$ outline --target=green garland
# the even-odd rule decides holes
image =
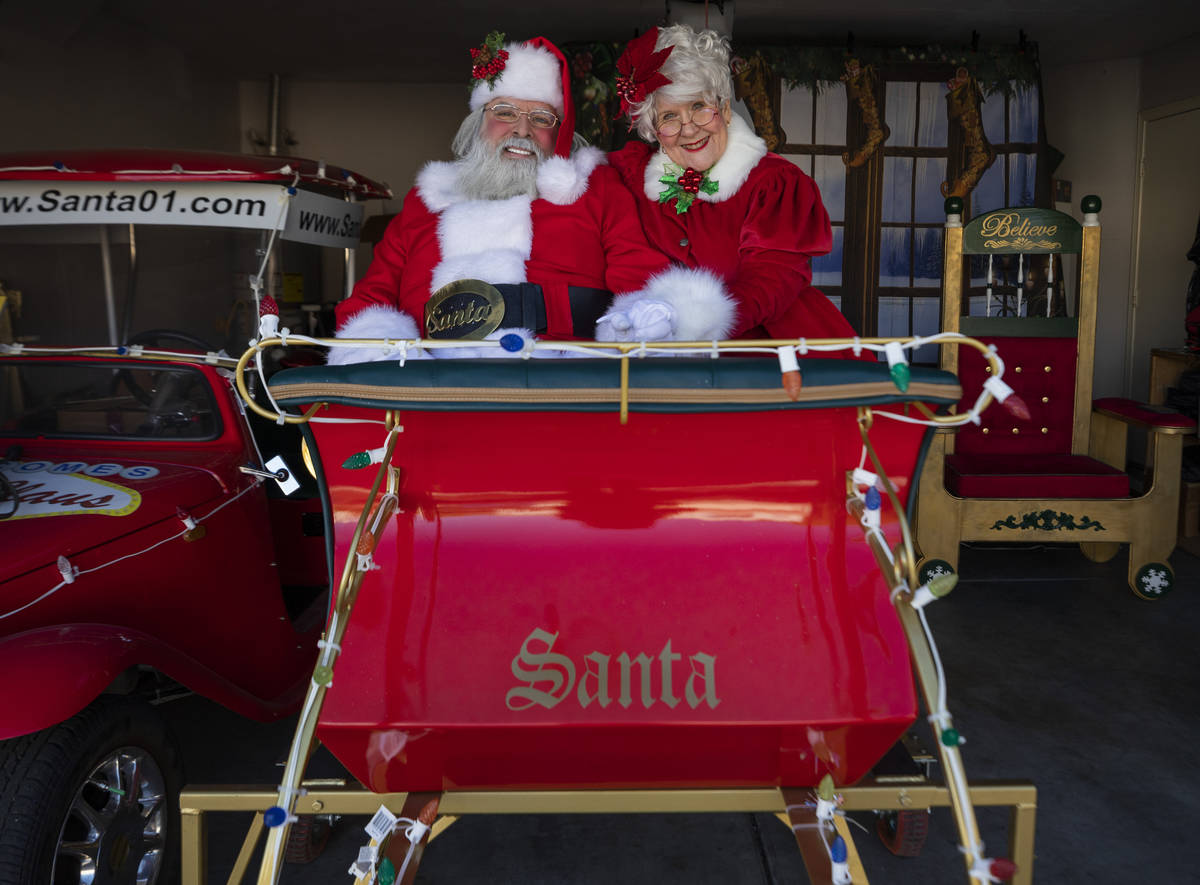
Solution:
[[[948,78],[956,67],[963,67],[974,76],[986,96],[998,91],[1009,96],[1016,90],[1026,90],[1040,82],[1036,44],[1028,41],[1023,47],[1015,45],[977,48],[940,46],[858,47],[851,54],[844,46],[740,44],[734,50],[744,59],[760,53],[789,88],[804,87],[816,95],[843,78],[847,58],[857,58],[861,66],[946,65]],[[624,49],[624,43],[604,42],[583,42],[561,44],[571,68],[571,89],[576,109],[576,131],[591,143],[606,150],[616,150],[632,137],[627,120],[620,115],[620,103],[615,91],[616,61]]]
[[[790,89],[803,87],[816,94],[840,80],[845,72],[845,63],[850,58],[857,58],[862,66],[872,65],[876,67],[915,64],[925,65],[938,64],[966,68],[977,81],[986,96],[998,91],[1009,96],[1015,89],[1024,90],[1037,85],[1039,74],[1036,44],[1027,43],[1023,46],[1001,46],[985,48],[951,47],[936,44],[925,46],[861,47],[850,53],[845,47],[829,46],[753,44],[736,46],[737,53],[745,58],[760,53]]]

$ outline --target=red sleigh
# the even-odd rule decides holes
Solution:
[[[884,362],[804,360],[796,401],[783,392],[777,360],[723,354],[719,358],[587,360],[411,360],[286,370],[270,380],[271,404],[305,425],[308,458],[329,496],[335,558],[343,569],[308,707],[302,720],[278,796],[260,882],[275,881],[304,765],[316,739],[325,744],[371,794],[319,793],[323,808],[391,808],[359,859],[360,882],[409,881],[434,816],[489,811],[773,810],[792,825],[814,881],[848,881],[843,810],[901,808],[906,789],[875,789],[867,775],[918,716],[914,663],[939,734],[947,784],[919,786],[918,807],[953,806],[970,881],[989,881],[957,746],[919,610],[932,588],[916,588],[915,561],[902,510],[917,481],[921,450],[937,410],[961,400],[953,374],[918,367],[900,384]],[[1026,809],[1010,848],[1023,868],[1015,881],[1031,881],[1033,787],[1018,785],[999,792],[974,791],[974,801]]]

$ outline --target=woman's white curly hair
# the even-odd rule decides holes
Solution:
[[[698,98],[719,108],[733,98],[733,82],[730,67],[730,39],[710,29],[695,32],[689,25],[677,24],[659,29],[655,49],[660,50],[668,46],[675,47],[660,69],[661,73],[672,81],[661,87],[642,101],[630,106],[629,114],[638,134],[648,142],[656,141],[654,101],[660,97],[665,100],[681,103]]]

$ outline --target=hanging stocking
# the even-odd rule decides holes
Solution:
[[[745,102],[752,115],[755,133],[765,141],[768,150],[774,151],[785,139],[785,134],[781,130],[775,117],[768,87],[771,79],[770,67],[763,56],[756,52],[750,59],[734,58],[732,68],[736,98]]]
[[[945,181],[940,188],[944,197],[957,196],[965,199],[978,182],[982,175],[995,159],[995,150],[988,141],[984,132],[980,110],[983,97],[976,81],[965,69],[960,67],[949,84],[950,90],[947,94],[948,116],[949,121],[958,125],[962,131],[966,157],[964,169],[955,182]]]
[[[843,152],[842,159],[846,166],[852,168],[862,166],[890,135],[890,129],[886,124],[881,122],[874,92],[875,84],[875,73],[872,66],[861,67],[858,59],[850,58],[845,61],[845,73],[840,77],[846,84],[848,99],[853,100],[859,107],[863,121],[867,129],[867,136],[863,143],[853,154]]]

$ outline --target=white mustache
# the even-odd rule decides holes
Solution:
[[[513,147],[529,151],[539,158],[544,158],[542,151],[538,144],[529,138],[515,136],[511,136],[503,141],[497,148],[497,155],[502,154],[506,148]]]

